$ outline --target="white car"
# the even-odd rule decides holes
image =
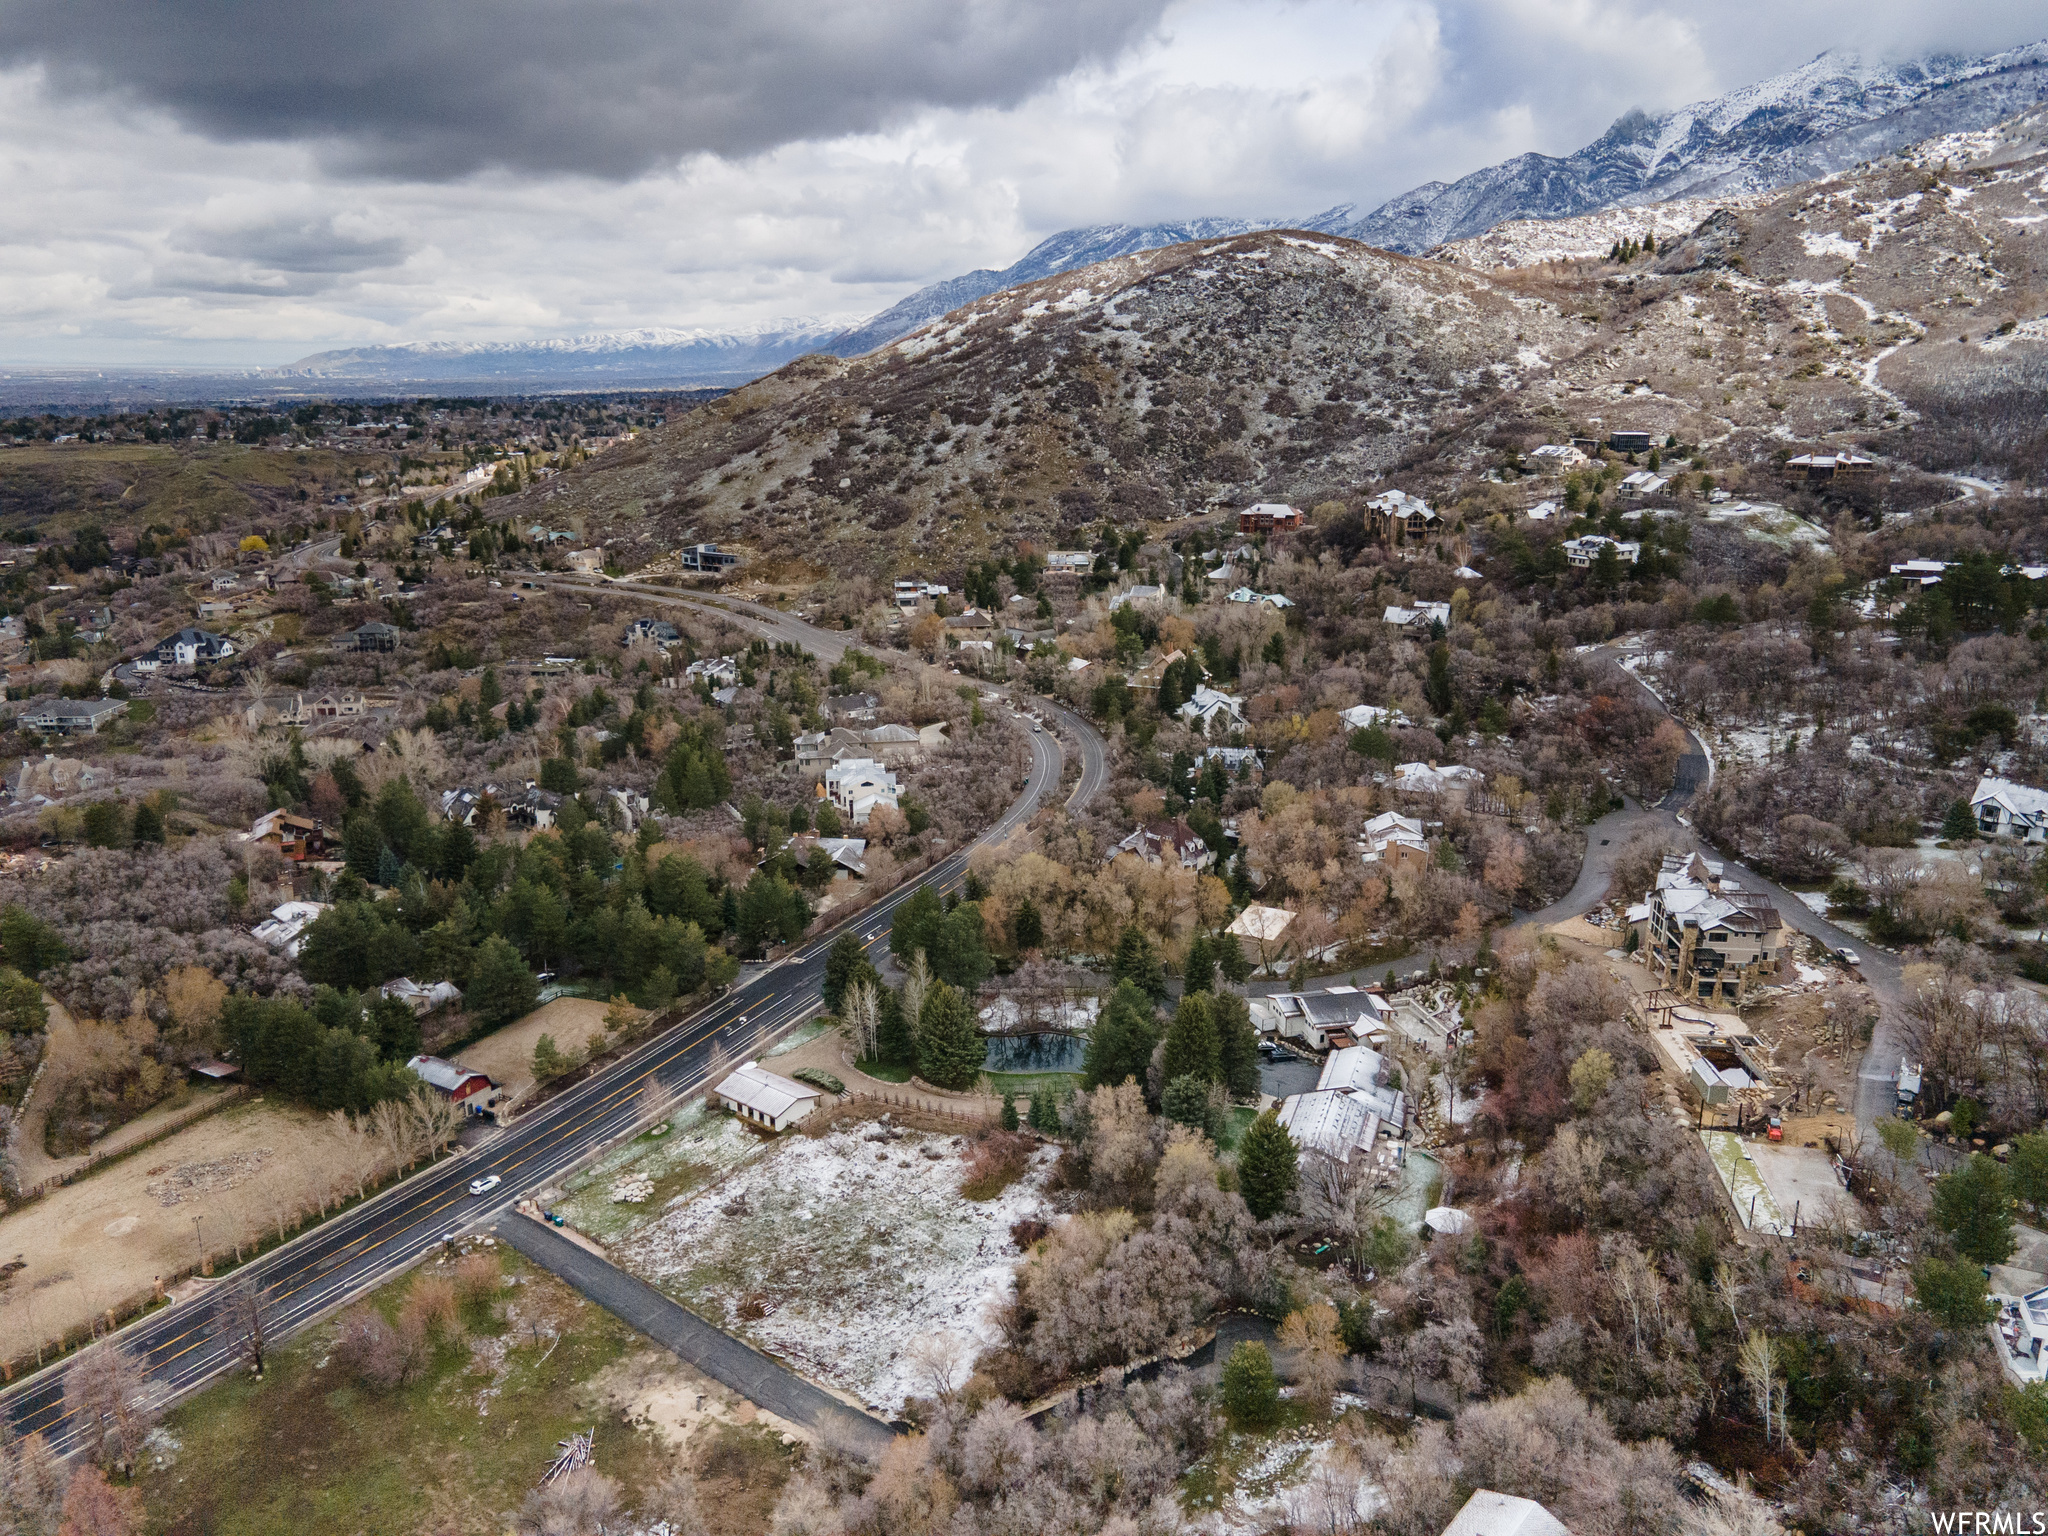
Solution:
[[[1860,966],[1860,955],[1854,950],[1847,947],[1840,947],[1836,952],[1838,958],[1846,965],[1852,967]]]
[[[469,1185],[469,1193],[473,1196],[483,1196],[498,1187],[502,1182],[502,1177],[496,1174],[491,1174],[472,1181]]]

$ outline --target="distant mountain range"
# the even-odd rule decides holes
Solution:
[[[980,269],[930,285],[852,328],[811,321],[776,322],[741,331],[643,329],[533,342],[375,346],[318,353],[265,376],[298,384],[603,389],[742,384],[811,351],[856,357],[976,298],[1104,260],[1187,242],[1288,227],[1338,235],[1409,255],[1482,233],[1507,220],[1566,218],[1605,208],[1759,191],[1834,173],[1936,134],[1984,128],[2048,99],[2048,41],[1977,59],[1934,56],[1904,63],[1870,63],[1851,52],[1833,49],[1795,70],[1661,116],[1630,111],[1595,142],[1563,158],[1528,153],[1450,182],[1426,182],[1359,217],[1349,203],[1300,219],[1208,218],[1150,225],[1098,225],[1056,233],[1005,270]]]

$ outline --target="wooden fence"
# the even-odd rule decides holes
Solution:
[[[899,1110],[922,1115],[966,1126],[981,1127],[996,1119],[1000,1112],[999,1106],[992,1106],[985,1110],[969,1112],[934,1105],[921,1098],[853,1088],[841,1098],[844,1103],[874,1105],[894,1111]]]
[[[231,1085],[218,1096],[165,1123],[147,1136],[129,1144],[88,1155],[84,1163],[59,1175],[23,1189],[9,1208],[17,1208],[40,1198],[51,1190],[75,1182],[108,1163],[127,1157],[155,1145],[198,1122],[225,1109],[248,1094],[246,1085]]]

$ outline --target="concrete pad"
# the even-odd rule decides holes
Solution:
[[[1765,1235],[1791,1236],[1791,1223],[1750,1155],[1752,1145],[1731,1131],[1707,1130],[1699,1133],[1743,1228]]]
[[[1830,1155],[1823,1150],[1757,1139],[1747,1145],[1751,1157],[1788,1225],[1809,1226],[1828,1221],[1845,1221],[1858,1229],[1863,1224],[1860,1211],[1835,1174]]]

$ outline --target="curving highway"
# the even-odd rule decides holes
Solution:
[[[860,931],[869,945],[886,946],[893,911],[916,889],[929,883],[943,892],[962,884],[971,849],[1008,835],[1026,822],[1062,777],[1063,755],[1055,736],[1034,732],[1027,737],[1032,759],[1021,793],[1000,819],[977,839],[880,901],[803,944],[702,1012],[660,1033],[609,1067],[531,1111],[469,1151],[451,1157],[246,1267],[262,1286],[268,1338],[276,1340],[387,1281],[448,1236],[504,1213],[517,1198],[551,1184],[646,1120],[656,1096],[665,1101],[688,1095],[818,1009],[827,951],[843,931]],[[237,1361],[240,1350],[213,1292],[153,1312],[114,1336],[141,1359],[165,1401],[192,1391]],[[63,1401],[63,1369],[54,1365],[0,1393],[0,1409],[17,1435],[43,1434],[61,1455],[79,1440]],[[484,1200],[469,1197],[468,1182],[493,1173],[504,1181]],[[821,641],[850,639],[815,630]]]

